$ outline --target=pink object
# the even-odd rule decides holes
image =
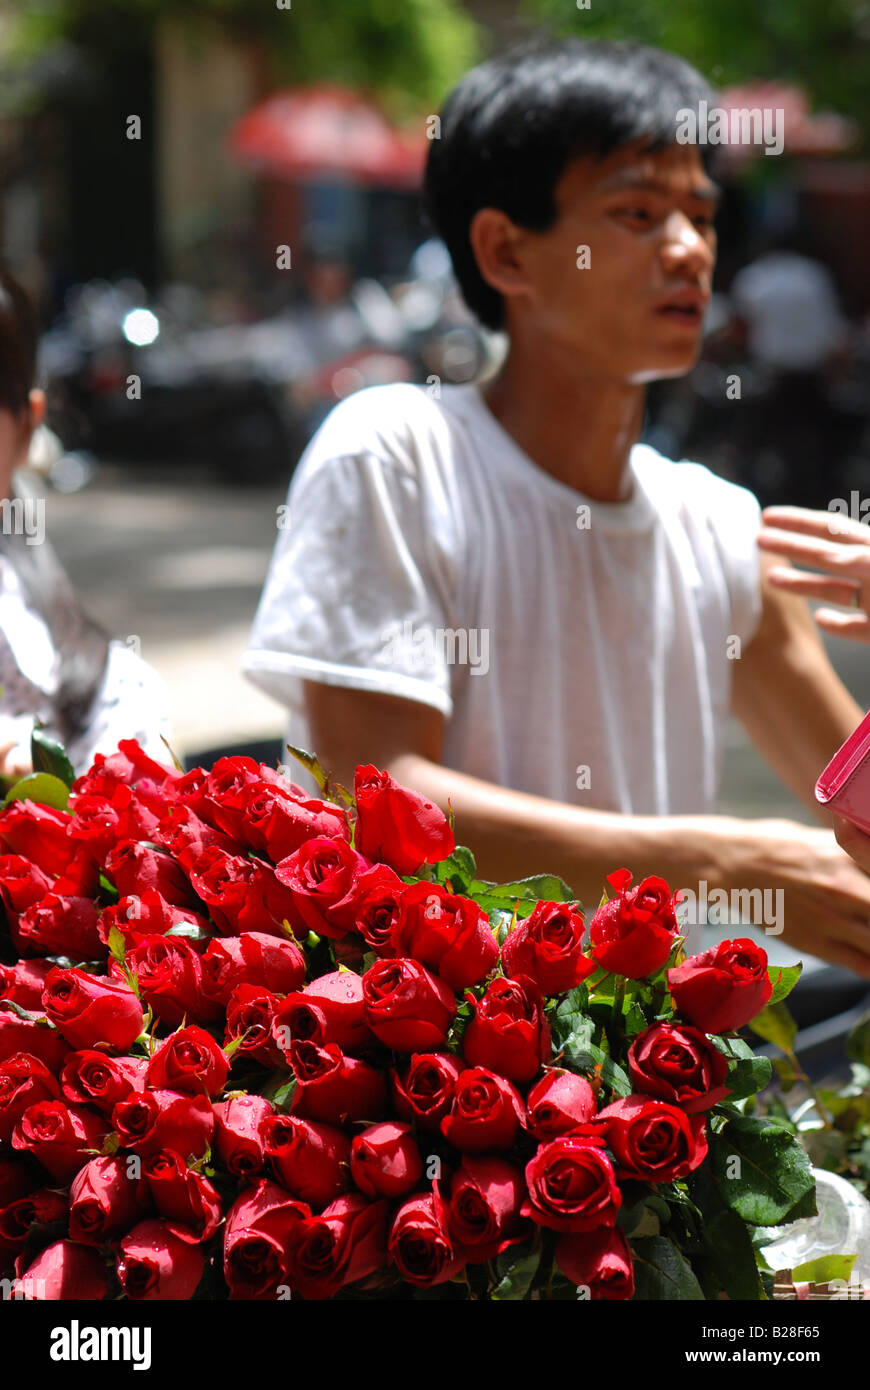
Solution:
[[[839,749],[816,782],[815,793],[818,802],[870,835],[870,712]]]

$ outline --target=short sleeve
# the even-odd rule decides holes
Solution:
[[[762,526],[760,505],[754,494],[748,489],[717,476],[704,468],[707,495],[706,502],[708,525],[712,532],[731,600],[731,632],[740,638],[743,648],[752,640],[760,624],[762,613],[761,560],[757,539]]]
[[[438,635],[447,625],[452,600],[451,533],[442,493],[421,478],[422,468],[365,449],[337,456],[304,458],[290,487],[287,504],[279,518],[279,533],[242,669],[255,685],[292,711],[301,713],[303,680],[393,694],[433,706],[449,717],[452,712],[449,667]]]

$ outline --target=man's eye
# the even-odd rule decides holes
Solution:
[[[632,207],[617,209],[618,215],[640,220],[647,221],[651,220],[651,215],[647,209]]]

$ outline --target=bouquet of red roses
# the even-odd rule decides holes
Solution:
[[[784,1125],[752,1115],[753,1097],[771,1073],[736,1031],[788,992],[798,971],[769,971],[764,951],[740,939],[685,960],[674,897],[665,881],[618,870],[588,923],[566,884],[550,874],[501,885],[482,880],[440,809],[372,766],[357,767],[353,795],[329,782],[314,759],[301,755],[322,789],[316,799],[278,770],[238,756],[184,774],[150,760],[132,740],[76,780],[61,750],[35,735],[34,773],[12,789],[0,815],[0,890],[8,933],[0,943],[0,1271],[4,1296],[41,1299],[532,1298],[765,1298],[760,1229],[814,1213],[814,1185],[806,1156]]]

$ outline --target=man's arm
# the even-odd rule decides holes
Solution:
[[[767,581],[767,572],[780,562],[766,554],[762,558],[762,619],[754,638],[735,665],[732,706],[755,745],[779,777],[824,825],[831,826],[831,816],[814,799],[815,781],[836,750],[862,719],[864,713],[843,685],[830,662],[805,599],[776,588]]]

